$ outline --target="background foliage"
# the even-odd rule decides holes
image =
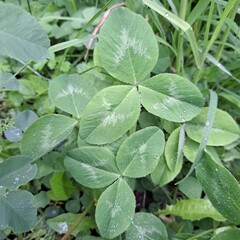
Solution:
[[[84,0],[20,1],[6,0],[0,2],[0,134],[0,239],[109,239],[213,239],[239,239],[240,208],[239,169],[239,110],[240,106],[239,89],[240,78],[239,65],[240,50],[239,27],[240,0],[221,1],[167,0],[160,1],[148,0],[127,1]]]

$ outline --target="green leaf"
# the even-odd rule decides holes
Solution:
[[[8,193],[5,195],[0,195],[0,207],[1,211],[0,218],[0,230],[3,230],[9,227],[13,229],[14,232],[18,233],[25,232],[29,231],[31,227],[36,223],[37,217],[36,219],[37,210],[32,204],[33,199],[33,195],[30,192],[19,190],[15,191],[13,191]]]
[[[50,151],[65,139],[66,139],[71,132],[73,128],[77,123],[77,121],[68,117],[61,115],[57,115],[53,114],[55,115],[50,115],[44,116],[34,122],[26,131],[23,136],[21,143],[21,153],[30,157],[34,160],[36,160]]]
[[[240,191],[239,184],[230,172],[224,167],[218,164],[214,161],[205,153],[205,156],[196,168],[196,175],[204,191],[214,207],[229,221],[239,225],[240,221],[240,206],[239,202],[240,196]]]
[[[46,33],[44,32],[35,18],[27,12],[20,8],[11,4],[0,3],[0,38],[1,54],[18,60],[19,59],[25,61],[40,61],[44,59],[48,56],[48,50],[50,43]]]
[[[203,98],[201,93],[197,87],[188,80],[180,76],[173,74],[169,74],[160,74],[145,81],[139,86],[139,90],[141,94],[141,101],[146,110],[155,115],[168,120],[172,122],[184,122],[190,120],[198,114],[203,106]]]
[[[18,155],[20,156],[15,156],[11,157],[0,164],[0,186],[5,187],[11,190],[15,190],[19,188],[19,186],[23,185],[32,180],[36,174],[37,170],[36,164],[32,165],[30,164],[31,160],[31,158],[24,156]]]
[[[165,141],[163,132],[157,127],[148,127],[136,132],[126,139],[120,147],[116,159],[117,165],[119,169],[124,176],[137,178],[146,176],[152,172],[155,168],[159,160],[159,158],[163,153]]]
[[[49,87],[49,97],[55,106],[66,112],[71,114],[76,117],[80,118],[81,114],[88,103],[92,98],[96,94],[91,80],[87,79],[84,75],[76,75],[78,74],[70,75],[65,74],[57,77],[51,81],[50,80]]]
[[[89,143],[94,144],[105,144],[110,143],[116,140],[122,136],[136,123],[140,113],[140,98],[138,93],[136,87],[128,86],[113,86],[104,89],[97,94],[90,102],[85,109],[82,115],[81,123],[80,128],[80,135],[82,139]]]
[[[57,172],[51,177],[50,181],[50,185],[51,191],[48,192],[48,195],[51,200],[60,201],[64,201],[69,199],[72,194],[76,191],[76,187],[74,187],[71,180],[62,172]]]
[[[67,213],[66,213],[50,219],[48,220],[47,221],[48,226],[55,231],[60,234],[64,234],[65,233],[75,224],[79,217],[79,214]],[[84,234],[88,234],[90,231],[90,229],[92,229],[96,228],[96,226],[93,218],[89,216],[84,216],[81,221],[80,224],[77,225],[75,229],[71,234],[71,235],[75,236],[80,233]]]
[[[150,26],[142,16],[138,15],[127,9],[120,7],[122,8],[114,9],[102,27],[99,36],[99,41],[96,46],[94,54],[95,65],[103,67],[114,77],[124,82],[128,83],[135,84],[144,79],[151,71],[157,62],[158,56],[158,45],[154,34]]]
[[[199,143],[195,142],[189,138],[187,138],[184,145],[183,151],[184,155],[190,162],[194,162],[197,156],[197,155],[199,148]],[[210,146],[206,146],[208,147],[205,147],[204,151],[210,155],[213,160],[220,164],[222,164],[215,147]]]
[[[240,131],[238,125],[230,115],[226,112],[222,110],[218,109],[217,110],[215,116],[214,122],[207,141],[207,145],[214,146],[223,146],[231,143],[239,138]],[[197,116],[188,123],[186,125],[186,131],[188,136],[193,140],[199,143],[201,142],[202,135],[205,127],[206,127],[207,123],[206,119],[207,117],[208,108],[203,108],[199,115]]]
[[[176,204],[172,205],[167,205],[166,209],[160,210],[159,209],[158,214],[162,214],[167,215],[171,214],[179,216],[183,218],[184,219],[193,221],[198,220],[200,220],[204,218],[212,218],[217,221],[225,221],[225,218],[221,215],[218,212],[212,205],[210,201],[202,199],[184,199],[176,202]]]
[[[182,159],[182,155],[183,154],[179,153],[179,137],[181,129],[180,127],[176,129],[170,134],[170,135],[166,143],[165,152],[165,157],[168,168],[172,171],[176,168],[177,162],[180,160],[178,159]]]
[[[141,212],[137,213],[136,213],[132,222],[126,232],[126,240],[140,239],[141,240],[157,239],[166,240],[168,239],[168,235],[165,226],[161,221],[161,220],[152,214],[148,213]]]
[[[182,166],[183,162],[182,157],[178,159],[178,160],[176,163],[175,169],[172,171],[169,169],[165,159],[164,156],[161,156],[157,166],[151,174],[151,178],[154,184],[161,186],[163,186],[170,182],[180,173]]]
[[[131,189],[127,183],[122,179],[120,179],[114,183],[103,192],[98,201],[96,208],[96,214],[95,216],[97,225],[99,229],[101,236],[104,238],[112,239],[117,236],[124,232],[129,226],[133,218],[135,210],[135,197]]]
[[[240,229],[234,228],[230,229],[228,229],[217,234],[212,237],[211,240],[239,240],[240,238]]]
[[[202,188],[200,184],[197,179],[191,176],[189,176],[186,180],[180,183],[179,184],[179,190],[185,194],[188,198],[200,198],[202,193]]]
[[[79,148],[70,151],[64,161],[65,167],[71,174],[76,181],[85,186],[91,188],[102,188],[107,186],[114,182],[120,175],[115,162],[115,156],[109,151],[105,149],[100,147],[88,146]]]

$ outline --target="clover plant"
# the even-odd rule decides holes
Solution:
[[[102,239],[118,239],[123,235],[125,240],[142,239],[168,239],[168,234],[164,223],[152,213],[136,212],[136,199],[135,195],[136,185],[139,180],[145,178],[154,185],[162,187],[176,178],[186,161],[195,162],[197,180],[191,176],[183,181],[192,181],[195,187],[202,188],[208,199],[200,199],[201,192],[184,191],[191,197],[187,200],[181,200],[174,205],[168,206],[164,209],[159,209],[154,214],[175,214],[185,219],[198,220],[207,217],[220,221],[228,221],[235,224],[240,224],[240,209],[239,205],[240,191],[238,182],[220,161],[215,147],[229,145],[239,139],[239,127],[233,118],[226,112],[217,108],[215,95],[202,94],[199,88],[191,80],[174,73],[152,74],[161,53],[157,39],[150,24],[141,16],[123,6],[112,10],[100,31],[94,51],[94,69],[82,74],[61,74],[49,81],[48,96],[58,111],[34,119],[24,131],[20,143],[20,154],[4,161],[0,166],[0,230],[12,229],[16,233],[28,231],[35,223],[38,204],[34,202],[32,192],[18,188],[42,176],[40,170],[46,156],[50,156],[61,163],[49,183],[52,190],[47,193],[50,200],[65,201],[79,188],[86,193],[88,202],[93,202],[94,212],[89,211],[90,216],[85,216],[85,220],[92,228],[96,228]],[[39,61],[46,57],[49,42],[48,38],[35,19],[23,10],[10,4],[0,3],[0,44],[5,56],[26,61]],[[67,213],[48,220],[49,226],[60,234],[66,233],[78,218],[72,213]],[[8,29],[8,11],[16,11],[16,16],[10,20],[19,22],[20,29]],[[188,206],[197,211],[189,212],[183,211],[181,206]],[[80,224],[71,234],[76,235],[81,229]],[[201,208],[209,210],[203,213]],[[187,175],[186,170],[181,178]],[[184,184],[179,184],[183,190]],[[21,35],[22,30],[26,35]]]

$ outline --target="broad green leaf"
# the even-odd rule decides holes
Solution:
[[[229,221],[239,225],[240,222],[240,205],[239,201],[240,197],[240,189],[239,184],[230,172],[224,167],[218,164],[214,161],[207,155],[205,153],[204,157],[198,165],[196,169],[196,175],[204,191],[214,207]]]
[[[76,222],[79,218],[79,214],[67,213],[65,213],[53,218],[52,218],[48,220],[47,221],[48,226],[55,231],[60,234],[63,234],[67,232]],[[89,216],[84,216],[71,234],[71,235],[75,236],[80,233],[82,234],[86,234],[89,233],[90,229],[92,229],[96,228],[96,225],[93,218]]]
[[[122,179],[120,179],[114,183],[103,192],[98,201],[96,208],[96,214],[95,216],[97,225],[101,235],[103,238],[112,239],[117,236],[124,232],[129,226],[133,218],[135,210],[135,197],[131,189],[127,183]]]
[[[188,198],[200,198],[202,193],[202,188],[200,184],[197,179],[191,176],[190,176],[184,180],[186,181],[182,181],[184,182],[179,183],[179,190],[185,194]]]
[[[152,214],[149,213],[139,212],[137,213],[136,213],[132,222],[126,232],[126,240],[131,240],[135,239],[144,240],[155,239],[168,240],[168,235],[165,226],[161,221],[161,220]]]
[[[219,233],[215,235],[210,239],[212,240],[239,240],[240,238],[240,229],[238,228],[232,228],[230,229],[229,229],[222,231]]]
[[[31,15],[23,9],[18,7],[11,4],[0,3],[0,38],[1,54],[18,60],[29,61],[40,61],[44,59],[48,56],[48,49],[50,45],[50,42],[46,34],[40,26],[37,20]]]
[[[201,93],[197,87],[192,83],[188,80],[178,75],[165,73],[166,74],[160,74],[145,81],[139,86],[139,90],[141,94],[141,101],[146,110],[155,115],[168,120],[172,122],[185,122],[190,120],[198,114],[203,106],[203,98]]]
[[[33,179],[36,174],[37,170],[36,164],[32,165],[30,164],[31,160],[31,158],[24,156],[18,155],[20,156],[15,156],[11,157],[0,164],[0,186],[5,187],[11,190],[15,190],[20,186],[25,184]]]
[[[154,34],[150,26],[142,16],[138,15],[127,9],[122,7],[120,8],[114,9],[102,27],[99,36],[99,41],[96,46],[94,54],[95,65],[103,67],[115,78],[127,83],[135,84],[144,79],[151,71],[157,62],[158,56],[158,45]]]
[[[85,146],[80,148],[76,149],[70,151],[64,161],[65,167],[71,174],[76,181],[85,186],[91,188],[102,188],[107,186],[114,182],[120,175],[115,162],[115,156],[109,151],[105,149],[100,147],[90,146]]]
[[[39,208],[44,208],[49,204],[50,200],[48,197],[46,192],[44,191],[42,191],[40,192],[35,195],[34,196],[33,202],[32,202],[34,207]]]
[[[54,115],[47,115],[40,118],[33,123],[26,131],[23,136],[21,143],[21,153],[30,157],[35,160],[46,154],[65,139],[66,139],[71,132],[73,128],[77,123],[77,121],[68,117],[62,115],[58,115],[52,114]]]
[[[226,112],[222,110],[218,109],[217,109],[214,120],[213,125],[208,138],[207,145],[214,146],[223,146],[231,143],[239,138],[240,134],[239,128],[237,124],[231,116]],[[199,115],[186,124],[186,131],[188,136],[193,140],[199,143],[201,142],[201,138],[205,127],[208,127],[207,124],[206,120],[207,116],[208,108],[203,108]]]
[[[0,74],[0,91],[4,90],[11,91],[17,91],[19,88],[19,83],[13,74],[6,72]]]
[[[54,105],[64,111],[71,114],[76,117],[80,118],[81,114],[88,103],[92,98],[95,94],[95,90],[93,86],[93,82],[82,75],[72,74],[74,75],[69,75],[65,74],[57,77],[51,81],[50,80],[49,87],[49,96]]]
[[[48,192],[48,196],[51,200],[60,201],[64,201],[69,199],[72,194],[76,191],[76,187],[74,187],[72,181],[62,172],[57,172],[51,177],[50,181],[50,185],[51,191]]]
[[[33,195],[29,192],[21,190],[16,190],[18,191],[12,191],[8,193],[5,195],[0,195],[0,207],[1,211],[0,218],[0,230],[3,230],[9,227],[13,229],[13,231],[17,233],[29,231],[31,227],[35,224],[36,220],[37,210],[32,204],[33,199]]]
[[[161,186],[163,186],[175,179],[175,178],[180,172],[182,167],[183,161],[180,157],[176,163],[175,169],[172,172],[168,167],[166,161],[164,157],[165,156],[161,156],[157,166],[151,174],[151,178],[154,184]]]
[[[94,144],[105,144],[110,143],[116,140],[122,136],[136,123],[140,113],[140,98],[138,93],[136,87],[128,86],[113,86],[104,89],[97,94],[89,103],[82,114],[82,118],[80,124],[80,135],[82,139],[89,143]]]
[[[189,138],[187,138],[184,145],[183,152],[184,156],[191,162],[194,162],[196,158],[198,151],[199,147],[199,143],[195,142]],[[211,146],[208,146],[203,150],[211,156],[213,160],[220,164],[222,164],[220,159],[217,153],[215,148]]]
[[[36,113],[30,110],[26,110],[22,112],[21,112],[15,117],[15,121],[16,127],[17,127],[23,131],[25,131],[34,121],[38,119],[38,117]]]
[[[192,220],[190,221],[200,220],[204,218],[212,218],[217,221],[225,221],[225,218],[221,215],[220,215],[218,211],[214,208],[209,200],[199,199],[184,199],[176,202],[176,204],[172,205],[167,205],[166,209],[160,210],[159,209],[158,214],[162,214],[167,215],[171,214],[179,216],[183,218],[183,219]]]
[[[143,177],[151,173],[155,168],[159,160],[159,158],[163,152],[165,143],[164,136],[163,132],[157,127],[148,127],[136,132],[126,139],[120,147],[116,159],[117,165],[123,176],[132,177],[136,178]]]
[[[179,139],[180,129],[182,128],[178,127],[180,128],[175,129],[170,135],[166,143],[165,152],[165,157],[167,165],[169,169],[169,170],[174,171],[174,170],[179,159],[182,159],[182,154],[178,152]]]

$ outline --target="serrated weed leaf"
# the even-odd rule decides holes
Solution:
[[[114,9],[104,24],[99,35],[99,41],[96,46],[94,53],[94,59],[95,65],[105,68],[112,76],[121,81],[132,84],[136,84],[147,76],[152,70],[158,59],[158,45],[154,34],[151,28],[145,19],[141,16],[136,14],[125,8]]]
[[[198,220],[198,221],[204,218],[212,218],[217,221],[226,221],[226,219],[214,208],[209,200],[194,198],[190,199],[183,199],[178,201],[173,205],[167,205],[165,209],[157,211],[160,214],[168,215],[171,214],[184,218],[183,219],[194,221]]]
[[[148,127],[136,132],[128,137],[123,143],[120,147],[116,159],[117,165],[121,172],[123,176],[139,178],[145,176],[153,171],[159,161],[159,157],[162,155],[164,148],[165,143],[163,131],[157,127]]]

